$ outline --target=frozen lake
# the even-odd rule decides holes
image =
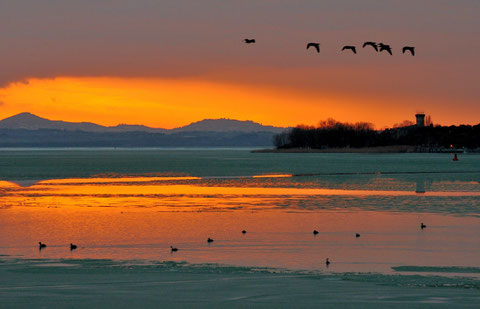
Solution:
[[[479,300],[480,276],[480,155],[461,155],[459,162],[453,162],[448,154],[254,154],[246,150],[104,150],[1,150],[0,156],[0,306],[10,308],[13,304],[29,308],[37,297],[48,304],[52,297],[60,299],[65,306],[87,307],[92,303],[115,307],[136,303],[151,306],[163,302],[171,306],[202,305],[206,307],[229,305],[288,306],[292,301],[304,306],[327,305],[346,307],[362,304],[366,306],[419,306],[423,304],[473,306]],[[112,298],[110,302],[96,293],[99,289]],[[132,298],[119,295],[120,291],[130,291]],[[79,248],[70,252],[69,243],[76,243]],[[38,241],[46,243],[47,247],[39,251]],[[170,245],[180,248],[177,252],[170,252]],[[328,266],[324,265],[327,257],[332,263]],[[422,222],[428,226],[424,229],[419,228]],[[206,243],[209,236],[215,241]]]

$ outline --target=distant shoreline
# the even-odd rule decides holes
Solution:
[[[273,149],[261,149],[250,151],[253,153],[425,153],[421,151],[418,151],[418,147],[414,146],[406,145],[394,145],[392,146],[364,147],[360,148],[329,148],[323,149],[301,148],[295,148]],[[442,151],[436,153],[453,153],[464,152],[462,151],[455,150],[451,151]]]

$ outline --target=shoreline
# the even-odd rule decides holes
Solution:
[[[365,147],[359,148],[329,148],[323,149],[301,148],[268,149],[262,149],[252,150],[251,153],[450,153],[448,154],[457,153],[464,153],[464,151],[459,149],[451,149],[453,150],[446,149],[443,151],[422,151],[422,149],[416,146],[402,145],[396,145],[392,146]]]
[[[384,146],[374,147],[352,148],[329,148],[323,149],[301,148],[296,148],[274,149],[260,149],[250,151],[253,153],[415,153],[417,148],[414,146],[405,146],[402,145],[398,146]]]

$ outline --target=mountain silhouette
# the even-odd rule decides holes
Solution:
[[[0,128],[5,129],[25,129],[29,130],[46,129],[69,130],[74,131],[79,130],[89,132],[98,132],[102,131],[102,126],[87,122],[76,123],[72,123],[60,121],[54,121],[39,117],[33,114],[25,112],[7,118],[0,121]]]
[[[246,133],[263,132],[281,133],[285,128],[269,126],[264,126],[258,123],[251,121],[242,121],[230,119],[207,119],[192,123],[186,126],[173,129],[152,128],[142,125],[134,125],[122,124],[115,126],[104,126],[89,122],[68,122],[43,118],[27,112],[25,112],[4,119],[0,121],[0,129],[49,130],[76,131],[100,133],[140,132],[169,134],[181,132],[242,132]]]
[[[166,129],[155,129],[140,125],[129,125],[121,124],[116,126],[108,127],[89,122],[68,122],[56,120],[51,120],[37,116],[28,112],[24,112],[4,119],[0,122],[0,129],[18,129],[35,130],[44,129],[57,130],[72,131],[95,132],[128,132],[139,131],[155,133],[164,133]]]
[[[193,131],[195,132],[199,131],[206,132],[272,132],[279,133],[285,130],[285,128],[279,127],[267,126],[251,121],[242,121],[231,119],[227,119],[224,118],[220,119],[206,119],[196,122],[190,124],[186,126],[170,130],[176,132],[189,132]]]

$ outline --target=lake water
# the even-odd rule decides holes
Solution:
[[[479,300],[480,276],[480,155],[471,154],[459,155],[459,162],[453,162],[450,154],[287,154],[250,153],[247,149],[139,150],[126,149],[40,150],[0,150],[0,300],[0,306],[9,307],[13,304],[31,306],[33,302],[19,301],[29,295],[36,295],[47,301],[52,295],[64,297],[62,287],[71,286],[71,295],[78,295],[78,288],[95,290],[90,278],[110,283],[109,293],[116,294],[121,287],[117,282],[140,282],[146,287],[137,296],[144,305],[155,305],[155,298],[147,296],[158,291],[158,277],[189,287],[192,305],[206,286],[214,289],[204,306],[237,304],[285,305],[305,293],[302,305],[309,306],[321,304],[350,305],[341,294],[331,298],[320,296],[315,286],[331,293],[354,291],[363,305],[374,307],[432,304],[472,306]],[[186,293],[169,283],[168,293],[158,300],[173,306]],[[218,287],[228,279],[234,291]],[[50,282],[51,289],[41,290],[40,283]],[[94,299],[105,308],[119,304],[103,302]],[[48,244],[44,250],[38,250],[38,241]],[[69,243],[76,243],[79,248],[70,252]],[[83,300],[78,305],[88,307],[93,303]],[[170,246],[179,247],[177,252],[170,252]],[[82,282],[73,289],[72,280]],[[253,281],[259,285],[257,289],[250,289]],[[386,298],[377,298],[380,289]],[[330,258],[331,264],[327,267],[325,258]],[[419,228],[422,222],[428,226],[424,229]],[[301,290],[291,291],[293,285]]]

